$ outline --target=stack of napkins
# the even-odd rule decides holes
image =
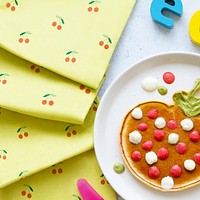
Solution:
[[[48,200],[62,199],[71,200],[96,200],[82,198],[77,188],[77,181],[82,178],[86,179],[102,198],[106,200],[113,200],[118,198],[99,168],[93,149],[93,130],[94,120],[98,105],[97,93],[103,81],[110,59],[136,0],[114,1],[94,0],[60,0],[56,1],[38,0],[27,1],[23,0],[1,0],[0,6],[0,109],[0,200],[19,200],[23,199]]]

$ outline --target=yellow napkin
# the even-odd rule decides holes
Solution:
[[[55,1],[43,0],[34,0],[30,1],[20,0],[2,0],[0,3],[0,46],[17,55],[39,65],[73,80],[96,89],[99,87],[107,68],[109,61],[132,9],[136,0],[113,1],[99,0],[59,0]]]
[[[77,124],[83,124],[86,116],[97,94],[98,90],[94,90],[81,84],[74,82],[47,70],[44,68],[31,63],[11,54],[3,49],[0,49],[0,106],[7,109],[25,114],[32,116],[53,120],[61,121],[66,122]]]
[[[117,198],[116,193],[112,189],[99,168],[98,164],[95,157],[94,151],[90,151],[79,155],[63,162],[56,166],[53,166],[47,169],[36,174],[21,180],[11,185],[0,190],[0,200],[22,200],[26,199],[41,200],[58,200],[56,199],[65,200],[82,200],[77,188],[76,184],[78,179],[85,178],[100,195],[106,200],[116,200]],[[57,169],[56,174],[52,173],[53,169]]]

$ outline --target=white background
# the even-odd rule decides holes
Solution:
[[[152,21],[150,14],[150,10],[151,0],[138,0],[134,8],[126,26],[111,60],[109,69],[105,80],[99,92],[99,96],[101,100],[104,93],[111,83],[118,75],[135,62],[139,61],[139,60],[152,55],[163,52],[178,51],[191,52],[200,53],[200,46],[195,45],[191,42],[188,30],[188,25],[190,20],[192,16],[196,11],[200,10],[200,0],[182,0],[183,6],[183,13],[182,17],[178,17],[172,14],[166,13],[169,17],[173,18],[175,23],[173,28],[169,30],[159,25]],[[120,196],[118,200],[122,200]]]

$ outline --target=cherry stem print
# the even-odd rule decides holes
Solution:
[[[57,30],[61,30],[62,29],[62,25],[66,24],[65,23],[63,18],[59,16],[56,16],[57,20],[52,22],[52,26],[55,27],[57,27]]]
[[[96,12],[100,11],[99,10],[98,4],[101,3],[101,2],[97,0],[94,0],[89,2],[89,6],[87,10],[89,11],[87,12],[92,12],[92,11]]]
[[[65,58],[65,62],[70,62],[71,61],[73,63],[77,62],[76,61],[76,59],[75,54],[79,54],[77,53],[79,52],[73,50],[69,51],[66,53],[67,57]]]
[[[96,101],[94,101],[92,107],[91,107],[93,111],[97,111],[97,107],[98,105]]]
[[[17,0],[13,0],[15,1],[7,2],[6,5],[7,8],[10,8],[11,11],[15,11],[16,7],[14,7],[19,5]]]
[[[7,82],[6,77],[8,77],[10,75],[6,73],[1,73],[0,76],[0,82],[5,85]]]
[[[99,43],[100,46],[104,46],[104,49],[109,49],[110,46],[108,46],[112,44],[112,41],[110,37],[104,34],[103,35],[104,39],[99,42]]]
[[[1,159],[6,160],[7,158],[7,156],[8,152],[4,149],[0,149],[0,159],[3,158]]]
[[[73,194],[72,196],[76,198],[78,200],[82,200],[80,196]]]
[[[52,165],[53,170],[52,168],[52,174],[56,175],[55,174],[57,173],[60,174],[64,173],[63,172],[62,166],[61,168],[62,163],[57,163],[59,164]]]
[[[24,187],[25,185],[25,191],[24,189],[21,193],[22,196],[28,196],[26,197],[30,199],[31,197],[32,199],[32,193],[34,192],[33,188],[29,185],[27,184],[23,184]]]
[[[24,137],[28,137],[28,131],[27,133],[24,129],[28,128],[25,126],[23,126],[17,129],[18,137],[20,139],[22,139]]]
[[[20,32],[20,37],[18,41],[20,42],[18,43],[22,43],[25,42],[27,44],[30,42],[29,35],[32,33],[28,32],[22,32],[21,34]]]
[[[21,172],[20,172],[18,176],[19,177],[22,179],[23,176],[24,178],[24,176],[28,171],[29,170],[25,170]]]
[[[74,125],[68,125],[65,129],[65,130],[67,133],[66,132],[67,137],[71,137],[72,135],[76,135],[77,133],[77,131],[74,127],[73,129]]]
[[[48,103],[49,106],[53,106],[54,104],[53,97],[57,97],[55,96],[57,95],[50,93],[43,95],[43,98],[46,98],[42,100],[42,104],[45,105]]]
[[[106,180],[104,174],[103,173],[100,177],[102,178],[100,182],[103,186],[106,182]],[[108,182],[107,181],[107,183],[108,183]]]

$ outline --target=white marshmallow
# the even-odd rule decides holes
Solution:
[[[151,77],[148,77],[144,79],[141,84],[143,89],[148,92],[151,92],[156,90],[158,86],[158,82],[155,78]]]
[[[129,141],[133,143],[134,144],[139,144],[140,143],[142,139],[142,134],[141,136],[140,132],[136,131],[132,131],[134,132],[129,133]]]
[[[160,129],[164,128],[166,126],[166,122],[164,118],[160,117],[158,117],[155,121],[154,123],[157,128]]]
[[[163,178],[162,177],[161,183],[161,187],[166,190],[168,190],[174,187],[174,181],[172,177],[167,176]]]
[[[175,133],[171,133],[170,135],[169,133],[168,139],[168,143],[171,144],[176,144],[179,140],[179,135]]]
[[[180,123],[182,127],[183,130],[188,131],[192,130],[192,129],[194,125],[192,120],[191,119],[187,119],[187,118],[183,120],[180,122]]]
[[[185,169],[189,171],[193,171],[195,169],[196,165],[194,161],[190,159],[184,161],[184,165]]]
[[[138,107],[136,108],[134,108],[131,114],[134,119],[141,119],[143,116],[142,110]]]
[[[146,162],[150,165],[152,165],[152,164],[157,162],[158,159],[156,153],[152,151],[147,153],[146,152],[145,158]]]

